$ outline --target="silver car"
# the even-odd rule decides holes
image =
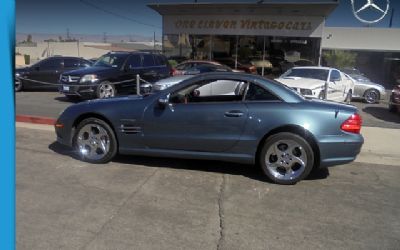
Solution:
[[[362,99],[367,103],[379,103],[379,101],[385,98],[386,93],[385,89],[382,85],[372,82],[371,80],[364,76],[360,75],[350,75],[350,76],[353,80],[355,84],[354,88],[354,92],[352,96],[352,98],[357,99]]]

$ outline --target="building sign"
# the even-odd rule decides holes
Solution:
[[[216,35],[257,35],[280,36],[303,37],[322,37],[322,28],[324,25],[324,21],[323,17],[311,17],[293,16],[289,17],[281,16],[223,16],[208,16],[204,15],[192,16],[174,16],[164,16],[164,34],[193,34]]]

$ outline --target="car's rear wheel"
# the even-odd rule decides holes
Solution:
[[[271,136],[267,139],[261,151],[259,160],[263,171],[268,178],[274,182],[280,184],[294,184],[308,176],[312,169],[314,164],[314,153],[308,142],[303,138],[295,134],[287,132],[282,132]]]
[[[15,88],[15,92],[17,92],[22,91],[23,87],[23,84],[21,80],[19,79],[15,79],[15,86],[14,84]]]
[[[87,118],[78,124],[73,141],[74,147],[80,158],[85,161],[91,163],[104,163],[108,162],[116,155],[117,151],[117,141],[114,133],[111,127],[107,123],[102,120],[95,118]]]
[[[101,98],[99,99],[114,97],[116,94],[116,90],[114,84],[112,84],[109,82],[101,82],[98,87],[97,90],[97,98]]]
[[[380,98],[380,92],[375,89],[368,89],[364,94],[364,100],[366,103],[373,104],[379,102]]]

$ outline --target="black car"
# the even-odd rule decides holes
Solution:
[[[59,79],[61,73],[72,70],[82,68],[90,67],[93,63],[82,58],[74,57],[70,57],[54,56],[42,60],[28,67],[20,68],[15,69],[15,91],[18,91],[36,88],[43,88],[57,90],[59,86],[57,86]]]
[[[130,94],[136,92],[136,76],[139,74],[142,79],[151,83],[170,76],[172,72],[172,69],[164,55],[147,52],[111,52],[102,56],[94,63],[92,67],[66,72],[60,76],[60,92],[71,98],[77,97],[102,98],[112,97],[117,94]]]

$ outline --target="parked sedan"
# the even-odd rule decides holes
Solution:
[[[389,111],[392,112],[400,112],[400,85],[396,85],[393,89],[390,98],[389,107]]]
[[[144,96],[131,96],[90,101],[69,106],[60,116],[55,125],[57,140],[61,143],[73,148],[82,160],[92,163],[105,163],[113,159],[117,153],[124,154],[197,159],[207,159],[229,161],[250,164],[259,164],[266,176],[276,183],[285,184],[293,184],[307,177],[312,169],[347,163],[354,160],[364,142],[360,131],[362,122],[356,107],[318,100],[307,100],[291,89],[277,82],[255,75],[236,73],[207,73],[193,76],[161,91]],[[213,88],[219,84],[218,89]]]
[[[54,56],[42,60],[37,63],[27,67],[15,69],[15,91],[26,90],[36,88],[43,88],[57,90],[59,86],[57,86],[60,75],[61,74],[66,71],[83,68],[90,67],[92,64],[92,62],[81,58],[74,57],[70,57]]]
[[[276,80],[290,87],[307,97],[314,98],[325,99],[326,85],[328,89],[326,99],[341,102],[350,102],[352,95],[354,92],[354,81],[347,75],[334,68],[324,67],[311,67],[294,67],[290,69],[278,78]]]
[[[385,88],[381,85],[373,82],[369,79],[366,77],[362,75],[350,75],[350,76],[354,81],[354,92],[352,98],[357,99],[361,99],[370,104],[377,103],[381,100],[385,98],[386,94],[386,92]]]
[[[187,61],[180,63],[182,64],[177,65],[173,71],[173,75],[189,75],[202,73],[211,72],[232,72],[232,70],[230,67],[226,66],[214,61],[194,60],[189,60]]]

